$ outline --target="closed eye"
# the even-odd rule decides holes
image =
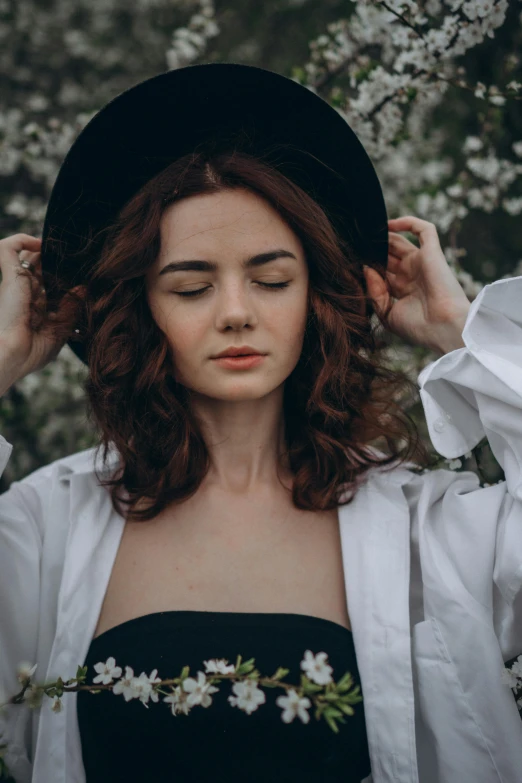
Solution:
[[[179,292],[172,292],[179,296],[186,297],[194,297],[200,295],[210,288],[205,286],[205,288],[199,289],[193,291]],[[258,284],[266,288],[271,289],[282,289],[288,286],[290,281],[285,282],[275,283],[268,283],[258,282]]]

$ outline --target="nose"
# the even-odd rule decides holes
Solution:
[[[216,328],[221,331],[229,328],[235,330],[239,330],[245,327],[254,327],[257,323],[257,316],[252,298],[249,294],[248,285],[247,283],[236,281],[230,281],[223,285],[216,298]]]

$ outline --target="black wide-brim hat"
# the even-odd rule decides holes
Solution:
[[[370,158],[357,136],[337,110],[308,88],[289,78],[262,68],[234,63],[209,63],[188,66],[159,74],[128,89],[107,103],[86,125],[75,140],[62,163],[52,190],[44,221],[41,260],[43,269],[51,278],[57,273],[72,287],[81,284],[89,272],[84,258],[80,264],[74,256],[84,245],[86,239],[113,222],[122,208],[143,185],[176,159],[209,142],[264,156],[277,144],[276,167],[318,202],[341,237],[349,243],[359,257],[382,273],[387,266],[388,250],[387,212],[380,183]],[[87,363],[85,345],[70,338],[68,344],[82,362]],[[93,265],[97,258],[91,252],[87,264]]]

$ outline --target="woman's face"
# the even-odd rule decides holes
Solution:
[[[307,315],[308,289],[308,268],[300,240],[268,202],[245,188],[183,198],[166,209],[161,221],[161,248],[157,261],[147,273],[147,298],[155,321],[169,339],[175,361],[178,381],[195,392],[219,400],[250,400],[262,398],[283,384],[297,364],[302,348]],[[260,363],[250,368],[232,369],[215,360],[216,355],[229,348],[247,346],[265,354]],[[280,283],[286,286],[273,289],[267,286]]]

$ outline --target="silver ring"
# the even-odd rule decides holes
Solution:
[[[33,269],[33,265],[29,262],[27,260],[23,260],[20,262],[20,266],[21,266],[32,271]]]

